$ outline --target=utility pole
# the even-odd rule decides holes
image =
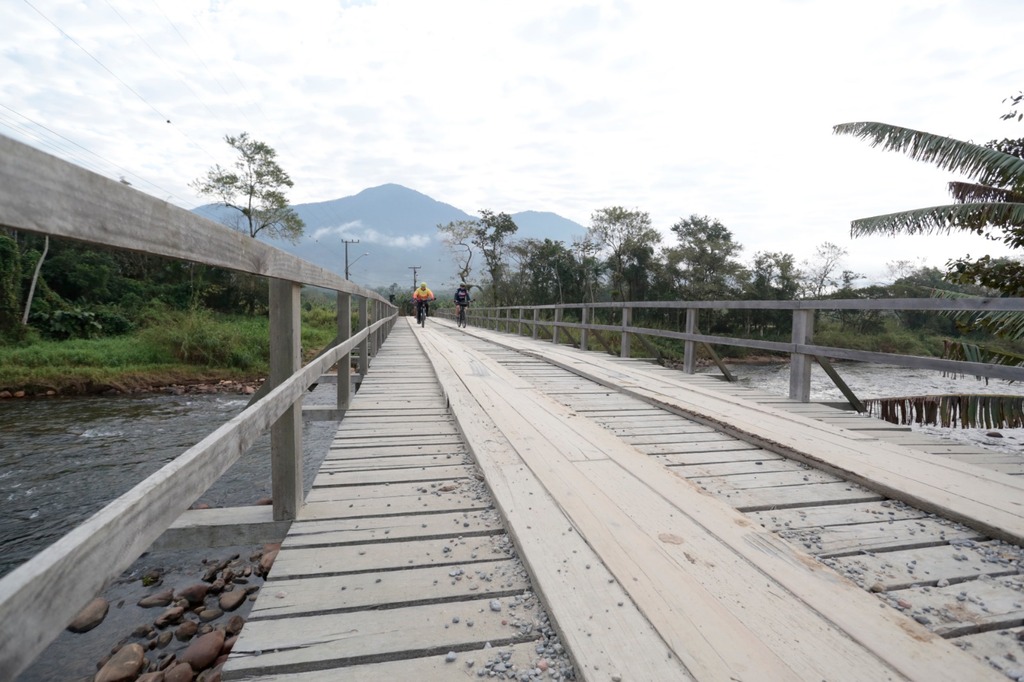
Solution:
[[[355,244],[359,243],[359,240],[350,240],[342,239],[345,246],[345,270],[344,275],[346,280],[350,279],[349,278],[349,252],[348,248],[349,244]]]
[[[413,270],[413,288],[415,291],[417,284],[417,271],[423,266],[409,266],[409,268]]]

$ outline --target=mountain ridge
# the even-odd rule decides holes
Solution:
[[[326,201],[295,204],[293,208],[306,225],[303,237],[295,245],[284,240],[264,239],[267,243],[344,276],[347,249],[350,279],[363,286],[378,288],[396,284],[400,288],[414,288],[413,273],[415,268],[417,279],[429,282],[433,289],[455,288],[457,268],[436,227],[460,220],[474,220],[478,217],[415,190],[393,183],[363,189],[354,195]],[[585,227],[552,212],[524,211],[511,214],[519,229],[514,238],[550,239],[571,244],[572,239],[585,233]],[[193,209],[196,214],[229,225],[238,212],[217,204],[209,204]],[[475,281],[482,275],[478,270],[470,276]]]

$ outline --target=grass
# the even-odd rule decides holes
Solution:
[[[63,394],[150,390],[171,384],[216,382],[221,380],[254,381],[267,376],[269,356],[268,325],[267,318],[219,315],[206,310],[180,311],[148,312],[145,326],[135,333],[123,336],[63,341],[39,340],[20,345],[0,345],[0,390],[14,391],[23,390],[32,395],[52,391]],[[333,312],[314,307],[302,313],[302,346],[305,362],[335,338],[336,328]]]

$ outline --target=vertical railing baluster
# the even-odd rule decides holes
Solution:
[[[365,378],[368,372],[369,362],[369,341],[365,336],[359,345],[360,360],[359,361],[359,371],[362,378]],[[360,297],[358,306],[359,314],[359,330],[361,331],[369,326],[368,313],[368,299],[365,297]]]
[[[559,307],[554,309],[554,325],[552,329],[552,342],[557,345],[559,342],[559,334],[560,330],[559,323],[561,322],[563,310]]]
[[[532,339],[537,340],[539,336],[539,331],[538,327],[539,319],[539,309],[535,307],[533,309],[533,316]]]
[[[340,358],[337,365],[337,409],[343,411],[349,409],[351,402],[351,365],[352,355],[351,351]],[[337,334],[339,342],[345,342],[352,337],[351,304],[351,294],[343,292],[337,292]]]
[[[686,340],[684,343],[684,355],[683,372],[689,374],[694,374],[696,369],[696,342],[691,340]],[[695,334],[697,327],[698,310],[694,308],[686,308],[685,333],[690,334]]]
[[[631,323],[631,308],[625,306],[622,311],[622,328],[620,346],[620,356],[623,358],[629,358],[631,354],[630,336],[626,329]]]
[[[589,331],[587,327],[589,322],[590,313],[590,309],[586,307],[581,307],[581,321],[580,344],[580,349],[584,351],[589,350]]]
[[[800,402],[810,402],[810,382],[812,362],[812,356],[802,353],[795,352],[791,354],[789,397]],[[814,310],[793,310],[792,342],[794,345],[811,344],[813,337],[813,330]]]
[[[271,427],[271,463],[273,518],[278,521],[295,519],[302,502],[303,494],[302,459],[302,399],[300,396]],[[300,285],[286,280],[270,279],[269,288],[269,381],[272,387],[279,385],[301,368],[301,328]]]

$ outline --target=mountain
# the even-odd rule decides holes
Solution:
[[[347,244],[350,279],[369,288],[387,287],[395,282],[401,289],[414,287],[413,266],[417,281],[426,281],[435,292],[455,288],[456,267],[450,253],[441,240],[437,226],[460,220],[472,220],[478,217],[416,191],[396,184],[388,184],[363,190],[355,195],[329,201],[294,205],[294,209],[306,224],[304,236],[297,244],[268,239],[267,243],[344,276]],[[525,211],[511,215],[519,229],[514,237],[559,240],[569,244],[573,238],[587,232],[583,226],[550,212]],[[228,224],[238,215],[235,210],[212,204],[199,207],[194,212],[215,221]],[[474,257],[474,276],[479,276],[480,257]]]

